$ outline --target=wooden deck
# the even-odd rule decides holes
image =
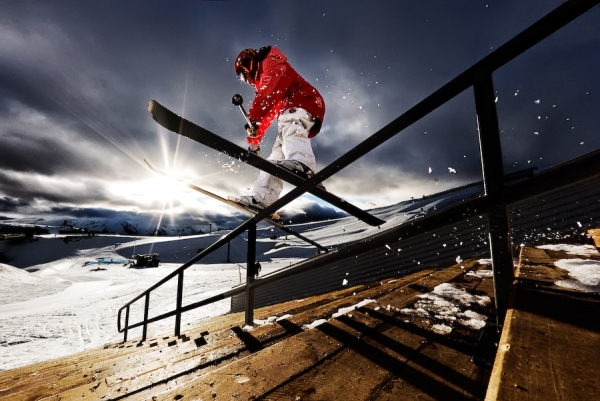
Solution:
[[[394,400],[399,398],[426,400],[470,400],[483,399],[492,367],[474,364],[472,360],[481,330],[455,324],[450,335],[437,334],[433,328],[438,319],[432,316],[408,314],[400,310],[409,307],[439,284],[450,283],[478,299],[493,294],[491,279],[465,274],[469,270],[489,269],[489,265],[481,265],[476,261],[468,261],[442,270],[424,270],[406,277],[392,279],[259,309],[255,313],[257,319],[287,315],[284,319],[256,327],[250,331],[243,331],[243,313],[231,314],[208,320],[178,338],[167,336],[151,339],[142,344],[135,340],[0,373],[0,400],[79,400],[83,399],[174,400],[337,400]],[[491,306],[466,305],[481,314],[492,315]],[[363,306],[334,317],[341,308],[351,307],[361,302]],[[321,319],[325,322],[312,328],[306,326]]]
[[[600,260],[600,255],[590,256],[573,255],[563,252],[524,247],[521,252],[520,261],[516,273],[517,281],[511,308],[508,312],[487,394],[486,401],[501,400],[598,400],[600,392],[600,301],[598,294],[591,294],[556,286],[554,282],[568,278],[568,272],[555,266],[557,260],[574,258]]]
[[[600,381],[597,374],[600,363],[600,301],[597,295],[557,287],[554,282],[568,277],[567,272],[553,265],[557,259],[581,257],[561,252],[523,247],[517,268],[513,299],[500,340],[493,325],[493,288],[489,265],[472,260],[439,270],[425,270],[409,275],[258,309],[255,314],[257,321],[270,321],[248,331],[243,326],[243,313],[229,314],[204,321],[178,338],[168,335],[140,343],[138,339],[0,373],[0,400],[295,400],[482,400],[593,400],[600,394]],[[462,303],[448,304],[448,299],[431,297],[442,288],[450,289],[464,296]],[[488,316],[488,326],[472,327],[451,316]],[[426,301],[446,308],[436,312],[423,306]]]

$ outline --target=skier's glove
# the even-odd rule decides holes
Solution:
[[[258,128],[257,124],[253,122],[251,126],[247,124],[246,123],[244,127],[249,137],[253,138],[257,136],[257,132]]]
[[[248,150],[249,152],[254,154],[258,156],[260,156],[260,146],[258,145],[250,145],[248,148]]]

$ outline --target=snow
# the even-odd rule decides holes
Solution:
[[[600,261],[596,260],[589,260],[576,258],[574,259],[564,259],[556,261],[555,265],[560,268],[567,270],[571,278],[566,280],[560,280],[554,283],[558,286],[581,291],[590,292],[600,292]]]
[[[327,320],[325,319],[318,319],[309,324],[303,326],[303,329],[307,330],[308,329],[312,329],[322,324],[327,323]]]
[[[16,281],[17,282],[34,284],[39,283],[39,278],[28,273],[27,272],[9,265],[0,263],[0,276],[4,280]]]
[[[426,319],[433,319],[437,322],[431,325],[432,330],[436,333],[446,335],[451,333],[456,324],[478,330],[484,327],[486,323],[487,317],[473,310],[485,308],[491,301],[490,297],[484,296],[472,295],[465,290],[447,282],[436,286],[433,291],[419,296],[418,300],[412,307],[404,308],[399,311],[403,314]]]
[[[352,311],[356,309],[364,306],[370,303],[377,302],[371,299],[366,299],[358,303],[348,307],[338,309],[338,312],[332,314],[331,318],[333,319],[347,314]],[[311,323],[303,326],[303,329],[308,330],[316,327],[322,324],[327,323],[328,319],[317,319]],[[375,308],[376,310],[379,308]]]
[[[480,278],[491,278],[493,277],[493,273],[492,270],[481,270],[477,271],[470,271],[465,274],[468,276],[472,276]]]
[[[433,326],[432,324],[432,329],[435,333],[439,334],[446,335],[450,334],[452,331],[452,327],[448,326],[444,324],[434,324]]]
[[[562,251],[568,254],[581,256],[592,255],[598,255],[599,253],[597,249],[594,245],[586,245],[564,244],[552,244],[550,245],[545,245],[537,246],[537,248],[555,251]]]
[[[339,309],[338,312],[335,313],[331,316],[334,318],[344,315],[356,309],[364,306],[368,304],[377,301],[370,299],[366,299],[356,304],[349,307]]]
[[[560,259],[554,263],[558,267],[569,272],[570,279],[556,281],[555,285],[574,290],[589,292],[600,292],[600,261],[578,258]],[[583,256],[597,256],[599,253],[597,248],[593,245],[571,244],[553,244],[537,246],[537,248],[554,251],[561,251],[570,255]]]

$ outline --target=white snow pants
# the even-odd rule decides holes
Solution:
[[[308,135],[310,130],[314,124],[310,114],[305,110],[301,108],[292,108],[287,110],[278,117],[278,134],[270,155],[266,160],[293,160],[298,161],[306,165],[314,172],[316,172],[316,162],[315,158]],[[262,171],[253,187],[253,197],[267,207],[278,200],[283,187],[283,181]]]

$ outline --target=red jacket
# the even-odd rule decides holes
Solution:
[[[315,118],[315,124],[309,133],[310,139],[319,133],[325,112],[324,100],[317,90],[300,76],[291,66],[278,48],[271,47],[264,59],[259,62],[255,78],[256,86],[256,95],[248,114],[251,121],[258,124],[257,136],[253,138],[247,137],[250,144],[258,145],[272,121],[285,111],[293,107],[303,108]]]

